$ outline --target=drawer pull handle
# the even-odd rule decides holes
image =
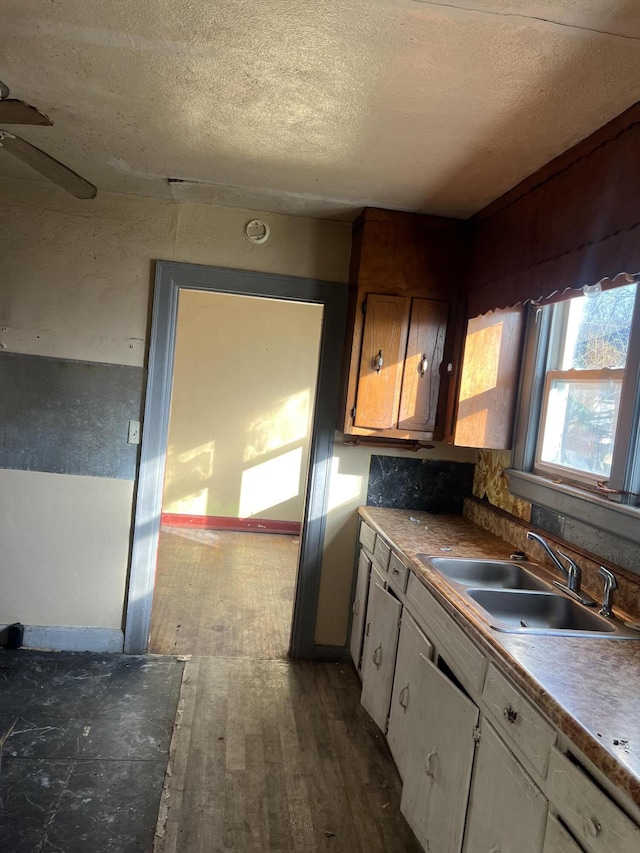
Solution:
[[[358,598],[354,603],[353,602],[352,611],[354,615],[358,615],[359,614],[360,606],[360,601]]]
[[[394,575],[398,575],[399,574],[399,570],[395,567],[392,568],[392,572]]]
[[[517,721],[518,717],[518,712],[510,705],[504,709],[503,713],[505,718],[508,723],[513,724]]]
[[[401,689],[399,696],[399,703],[406,712],[408,706],[409,696],[409,684]]]
[[[435,747],[426,757],[424,769],[425,773],[432,783],[435,781],[434,772],[432,768],[433,760],[437,754],[437,750]]]
[[[380,667],[382,660],[382,648],[381,644],[374,650],[372,658],[374,665],[378,668]]]
[[[380,373],[383,366],[383,351],[380,349],[378,353],[374,358],[374,366],[376,373]]]
[[[602,830],[601,824],[595,819],[590,818],[586,820],[586,826],[588,831],[591,836],[595,838],[599,836]]]
[[[418,372],[421,378],[424,377],[428,369],[428,360],[426,354],[427,353],[423,353],[422,358],[419,363]]]

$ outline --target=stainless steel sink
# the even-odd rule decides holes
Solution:
[[[517,562],[461,558],[431,557],[425,554],[417,554],[418,558],[427,566],[435,569],[453,583],[466,586],[481,587],[485,589],[540,590],[550,590],[552,585],[536,577],[526,566],[531,564]]]
[[[587,607],[556,591],[552,584],[536,576],[537,566],[528,562],[432,556],[418,553],[417,558],[427,567],[438,572],[451,586],[462,593],[484,619],[495,629],[502,632],[640,640],[640,632],[627,627],[618,620],[600,615],[596,610]]]
[[[466,594],[487,616],[487,620],[493,628],[505,632],[544,634],[559,634],[571,636],[590,636],[609,637],[621,639],[640,639],[640,633],[627,628],[616,620],[607,618],[561,594],[551,592],[478,589],[467,589]]]

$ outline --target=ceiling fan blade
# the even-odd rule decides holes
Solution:
[[[85,199],[95,198],[97,191],[96,187],[76,173],[46,153],[22,139],[5,131],[0,131],[0,147],[12,154],[25,163],[38,171],[43,175],[66,191],[78,198]]]
[[[52,122],[45,114],[29,104],[20,100],[7,98],[0,100],[0,123],[5,124],[18,124],[41,125],[51,126]]]

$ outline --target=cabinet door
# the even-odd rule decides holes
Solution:
[[[425,702],[420,703],[420,682],[422,675],[423,661],[432,659],[433,647],[405,609],[403,614],[397,656],[387,735],[387,740],[400,776],[404,778],[409,759],[414,747],[416,732],[421,728]]]
[[[542,853],[548,807],[547,800],[489,724],[484,719],[476,757],[465,838],[464,853],[487,853],[492,850],[498,853]]]
[[[400,619],[402,604],[379,584],[372,573],[367,607],[366,624],[362,664],[362,687],[361,703],[382,731],[386,731],[396,657]]]
[[[425,851],[436,853],[459,853],[462,842],[475,747],[474,732],[478,722],[479,710],[433,663],[421,655],[422,671],[412,700],[422,709],[413,734],[412,750],[406,765],[401,802],[401,810]]]
[[[412,300],[410,320],[401,393],[398,427],[402,429],[432,432],[435,426],[440,384],[440,369],[443,357],[448,315],[448,303],[417,298]]]
[[[520,368],[521,349],[524,327],[524,309],[520,306],[515,308],[500,309],[469,320],[465,342],[454,437],[454,444],[462,446],[492,449],[510,449]]]
[[[375,429],[395,428],[397,422],[408,324],[409,300],[399,296],[371,294],[367,296],[356,404],[354,426]]]
[[[350,640],[350,653],[357,670],[360,672],[362,648],[366,613],[367,596],[371,566],[371,561],[361,548],[359,555],[355,592],[352,608],[352,622]]]

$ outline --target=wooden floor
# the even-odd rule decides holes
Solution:
[[[182,528],[163,528],[160,536],[151,625],[150,652],[156,654],[243,657],[258,659],[284,659],[288,653],[299,541],[293,536],[247,532],[223,532]]]
[[[299,540],[286,536],[173,529],[162,531],[152,618],[151,652],[187,656],[183,680],[154,845],[155,853],[386,853],[419,853],[420,847],[399,811],[400,781],[383,736],[360,705],[360,683],[352,664],[305,663],[287,658]]]
[[[400,783],[383,738],[359,703],[360,685],[352,665],[220,658],[198,658],[186,662],[181,701],[156,842],[155,853],[313,853],[320,850],[335,853],[419,853],[420,847],[399,811]]]

